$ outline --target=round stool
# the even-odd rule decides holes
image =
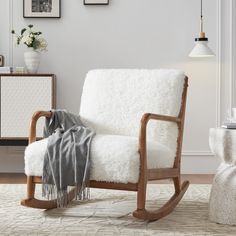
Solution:
[[[213,153],[217,156],[221,158],[222,162],[217,171],[213,181],[210,197],[209,206],[209,218],[211,221],[223,224],[236,225],[236,130],[232,130],[220,128],[211,128],[210,131],[209,141],[210,147]]]

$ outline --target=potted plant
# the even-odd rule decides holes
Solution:
[[[47,50],[47,42],[42,36],[42,32],[38,31],[34,31],[33,27],[35,27],[31,24],[21,30],[20,34],[17,34],[14,29],[10,32],[15,36],[17,46],[18,45],[22,44],[26,45],[29,50],[24,53],[24,59],[27,70],[30,73],[36,73],[38,69],[40,61],[40,53]]]

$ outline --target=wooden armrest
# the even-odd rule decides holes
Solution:
[[[171,122],[177,123],[179,125],[182,121],[182,119],[178,117],[169,116],[156,114],[150,113],[145,113],[142,117],[141,122],[141,126],[139,136],[139,149],[141,153],[142,151],[142,150],[146,152],[146,128],[149,120],[154,119],[152,120],[157,120]]]
[[[142,117],[141,121],[141,125],[139,135],[139,144],[140,162],[140,166],[143,172],[147,168],[146,157],[146,133],[147,125],[149,120],[157,120],[171,122],[177,123],[177,125],[180,125],[182,121],[182,119],[178,117],[169,116],[156,114],[149,113],[145,113]]]
[[[145,113],[142,117],[141,122],[142,124],[147,125],[148,121],[152,119],[155,120],[165,121],[179,123],[181,122],[181,119],[178,117],[169,116],[156,114],[150,113]]]
[[[51,118],[51,117],[53,113],[49,111],[38,111],[34,113],[31,120],[29,136],[29,144],[32,143],[36,141],[36,128],[37,122],[40,117],[44,117]]]

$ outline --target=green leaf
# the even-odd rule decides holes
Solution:
[[[21,31],[21,35],[23,35],[26,30],[26,28],[23,28]]]
[[[10,32],[13,34],[15,34],[15,31],[13,30]]]
[[[27,26],[30,28],[33,28],[33,25],[31,24]]]
[[[32,44],[32,45],[35,50],[38,49],[38,48],[40,44],[40,42],[38,40],[34,40]]]

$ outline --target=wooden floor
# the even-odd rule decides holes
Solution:
[[[0,184],[19,184],[26,183],[26,176],[23,174],[18,174],[20,173],[15,174],[11,173],[0,173]],[[182,181],[184,180],[188,180],[193,184],[211,184],[213,179],[214,175],[182,175]],[[168,180],[163,180],[161,181],[153,181],[149,183],[170,183],[170,181]]]

